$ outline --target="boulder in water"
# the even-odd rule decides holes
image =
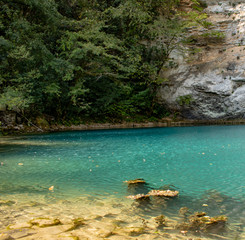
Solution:
[[[146,183],[144,179],[134,179],[136,180],[123,181],[129,185],[134,184],[145,184]]]

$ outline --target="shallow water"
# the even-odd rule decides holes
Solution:
[[[115,202],[119,204],[118,208],[130,209],[131,203],[125,196],[138,193],[147,193],[150,189],[168,188],[177,189],[180,193],[179,198],[164,203],[156,199],[146,206],[134,208],[130,213],[147,218],[164,214],[173,218],[178,218],[178,209],[186,205],[192,211],[205,211],[211,216],[223,214],[229,216],[229,224],[238,226],[232,232],[233,236],[237,236],[242,233],[245,225],[245,126],[207,126],[203,127],[164,128],[142,129],[110,130],[66,132],[11,138],[2,138],[0,148],[2,166],[0,166],[0,199],[13,199],[18,202],[36,201],[43,204],[55,204],[59,209],[58,202],[63,204],[66,200],[74,203],[75,208],[86,203],[86,210],[95,201],[99,201],[103,205],[117,209]],[[143,177],[148,184],[143,188],[129,189],[123,181]],[[96,214],[96,204],[85,214]],[[53,191],[47,190],[51,186],[55,186]]]

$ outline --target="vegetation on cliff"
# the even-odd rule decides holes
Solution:
[[[167,113],[163,107],[158,104],[155,98],[155,88],[164,81],[159,74],[166,62],[171,68],[172,64],[168,55],[181,44],[186,27],[191,23],[206,24],[204,14],[199,14],[201,5],[195,0],[191,1],[193,8],[188,12],[181,10],[181,0],[76,0],[72,1],[66,0],[3,0],[0,9],[0,90],[0,102],[2,106],[19,111],[23,116],[30,117],[45,115],[54,117],[56,120],[77,118],[102,119],[126,119],[132,116],[161,117]]]

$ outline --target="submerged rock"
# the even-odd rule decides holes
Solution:
[[[0,200],[0,206],[11,206],[16,203],[14,202],[16,201],[7,200]]]
[[[129,228],[120,229],[122,230],[117,230],[117,233],[120,234],[131,236],[138,236],[145,233],[145,228],[141,227],[127,227]]]
[[[209,205],[215,205],[219,204],[218,205],[226,201],[230,201],[230,197],[221,193],[216,190],[211,190],[209,191],[208,191],[204,194],[203,198],[207,203]]]
[[[179,210],[179,215],[182,216],[186,216],[189,212],[190,214],[189,209],[190,208],[185,207],[181,207]]]
[[[19,229],[8,229],[8,232],[5,233],[11,237],[6,239],[25,239],[34,234],[35,234],[35,230],[26,228],[23,228]],[[0,239],[2,240],[1,237]]]
[[[17,222],[16,224],[10,225],[7,227],[8,230],[19,229],[29,228],[33,225],[31,223],[21,222],[22,223]]]
[[[160,215],[160,216],[155,217],[155,222],[157,223],[158,227],[164,226],[166,222],[165,216],[164,215]]]
[[[1,234],[0,235],[0,240],[13,240],[14,238],[7,234],[3,233]]]
[[[79,228],[84,225],[85,225],[84,220],[83,218],[76,218],[78,219],[73,219],[72,222],[72,226],[66,230],[66,232],[69,231],[75,230]]]
[[[177,228],[183,231],[201,231],[206,232],[215,230],[216,232],[221,230],[224,231],[225,229],[226,224],[227,220],[227,217],[223,215],[212,217],[208,216],[207,217],[205,212],[197,212],[190,216],[188,221],[178,225]]]
[[[148,194],[148,195],[153,196],[169,197],[174,197],[178,196],[179,192],[178,191],[166,190],[151,190]]]
[[[37,227],[43,228],[57,225],[61,225],[62,224],[59,219],[55,219],[43,218],[36,218],[38,219],[34,219],[30,221],[30,224],[34,226],[39,226]]]

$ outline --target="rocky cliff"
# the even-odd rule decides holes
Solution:
[[[171,57],[177,62],[177,67],[162,72],[162,77],[167,79],[159,89],[157,94],[159,102],[167,106],[171,109],[179,113],[185,118],[200,119],[224,119],[245,118],[245,1],[217,1],[206,1],[207,7],[204,11],[209,15],[207,21],[212,23],[208,30],[195,27],[188,29],[189,43],[186,47],[189,50],[184,53],[173,52]]]

